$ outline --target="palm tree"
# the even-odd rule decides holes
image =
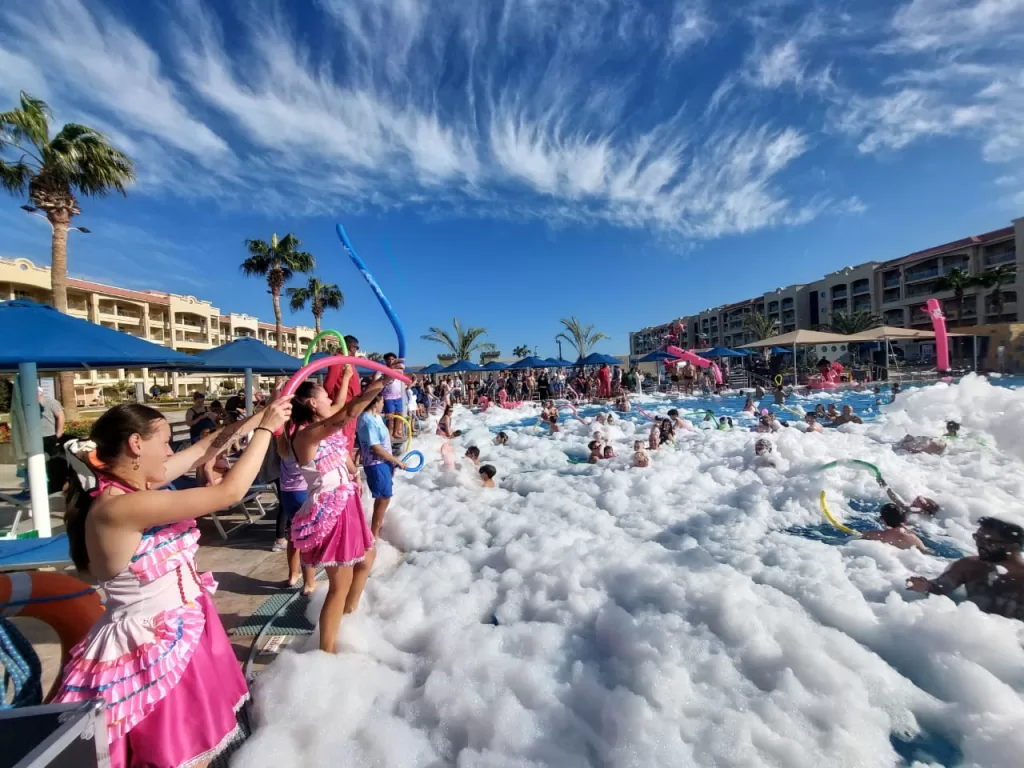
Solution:
[[[436,342],[447,348],[456,361],[461,360],[469,360],[475,351],[494,347],[481,339],[487,333],[487,329],[474,327],[464,328],[457,317],[453,319],[454,336],[444,329],[431,327],[428,333],[420,337],[426,340]]]
[[[598,341],[610,338],[602,332],[595,332],[593,324],[585,326],[574,316],[568,319],[560,319],[565,330],[557,334],[555,338],[564,340],[573,346],[576,350],[579,358],[583,358],[587,356]]]
[[[1001,265],[984,271],[977,279],[977,283],[986,288],[995,288],[991,295],[992,305],[996,318],[996,322],[1000,322],[1005,301],[1005,294],[1001,286],[1016,282],[1016,265]]]
[[[290,307],[293,312],[302,311],[308,302],[311,306],[311,310],[314,317],[316,336],[321,333],[321,319],[326,309],[340,309],[344,303],[344,297],[337,284],[324,284],[315,276],[311,276],[305,287],[287,289],[287,293],[290,298]]]
[[[280,295],[285,284],[296,273],[310,273],[315,266],[313,257],[308,253],[299,251],[300,241],[293,235],[289,233],[279,240],[275,233],[272,237],[270,243],[260,240],[246,240],[245,244],[250,255],[241,265],[241,272],[247,276],[264,278],[268,285],[269,292],[272,296],[275,319],[276,347],[283,352],[282,318],[280,304]]]
[[[956,325],[960,325],[964,314],[965,290],[978,284],[978,280],[962,269],[954,268],[936,280],[934,286],[937,291],[953,291],[957,309]]]
[[[367,359],[374,362],[383,363],[384,357],[381,353],[375,352],[371,352],[366,355]]]
[[[104,197],[114,190],[125,196],[127,186],[135,180],[134,165],[128,157],[111,146],[102,134],[84,125],[67,122],[51,139],[49,121],[52,115],[46,103],[21,92],[19,108],[0,113],[0,186],[19,197],[27,192],[30,205],[24,206],[29,212],[42,211],[52,228],[51,263],[51,288],[54,307],[61,312],[67,313],[67,238],[72,218],[81,213],[76,196]],[[68,421],[77,418],[73,373],[61,373],[60,381],[63,404]]]
[[[838,313],[834,314],[827,330],[833,333],[847,335],[852,335],[883,325],[881,318],[869,311],[860,311],[852,314]]]
[[[524,358],[530,354],[530,348],[525,345],[519,345],[513,349],[513,356],[520,358]]]
[[[760,341],[768,339],[778,335],[779,327],[777,320],[769,320],[765,315],[755,312],[746,316],[743,321],[743,330],[753,336],[755,341]]]

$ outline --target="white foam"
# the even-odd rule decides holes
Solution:
[[[979,612],[972,604],[908,593],[903,587],[909,574],[936,575],[949,561],[864,540],[835,547],[786,532],[789,527],[821,524],[817,495],[823,488],[843,515],[851,498],[883,499],[871,474],[848,469],[813,472],[823,462],[849,457],[871,461],[902,496],[927,495],[942,505],[937,517],[919,524],[924,534],[972,552],[973,522],[985,513],[1024,523],[1024,393],[970,377],[957,386],[937,385],[903,393],[880,422],[806,435],[790,428],[772,436],[776,468],[753,461],[754,434],[740,430],[680,434],[677,445],[652,452],[648,469],[631,469],[632,441],[647,431],[628,422],[607,427],[567,420],[553,438],[525,428],[513,432],[508,446],[494,446],[491,428],[520,421],[537,409],[456,411],[455,460],[473,443],[498,471],[498,489],[482,489],[472,467],[442,472],[439,437],[426,436],[416,442],[428,462],[419,474],[399,473],[384,536],[405,558],[385,544],[359,612],[343,621],[339,655],[285,653],[261,676],[256,689],[258,731],[234,762],[247,768],[305,766],[808,766],[911,766],[892,748],[892,734],[949,742],[962,752],[963,766],[1019,767],[1024,749],[1024,624]],[[892,445],[907,433],[939,436],[949,418],[962,422],[965,435],[943,456],[899,454]],[[595,428],[610,440],[620,458],[595,465],[570,465],[565,454],[584,456]]]

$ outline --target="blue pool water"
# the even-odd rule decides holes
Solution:
[[[669,409],[677,408],[683,416],[693,422],[703,420],[705,411],[711,410],[716,417],[731,416],[737,426],[748,427],[754,424],[753,416],[743,413],[746,396],[732,394],[720,396],[706,396],[666,399],[654,404],[640,406],[653,415],[664,415]],[[878,396],[870,388],[860,392],[849,390],[834,392],[832,397],[823,397],[819,394],[812,397],[802,397],[791,395],[786,402],[786,406],[797,410],[810,411],[820,404],[835,402],[837,406],[850,405],[856,414],[866,422],[876,421],[881,415],[877,401]],[[775,404],[773,395],[769,393],[760,402],[754,401],[758,411],[765,407],[783,421],[800,420],[799,416]],[[581,417],[588,418],[612,411],[611,405],[585,405],[577,409]],[[1024,376],[993,378],[988,380],[995,386],[1014,388],[1024,387]],[[495,432],[504,430],[533,427],[537,424],[537,416],[531,416],[500,427],[492,428]],[[615,415],[644,425],[649,421],[635,409],[629,413]],[[890,393],[888,385],[882,385],[882,405],[888,404]],[[903,387],[904,392],[927,384],[908,384]],[[563,420],[573,417],[568,409],[562,409],[561,414]]]
[[[844,510],[841,514],[837,508],[832,510],[834,515],[842,514],[842,523],[852,529],[862,532],[879,529],[878,518],[878,511],[883,503],[883,499],[861,499],[856,498],[843,501]],[[797,526],[786,529],[786,533],[821,542],[833,546],[847,543],[853,536],[833,527],[828,521],[823,519],[821,523],[811,526]],[[916,530],[923,542],[939,557],[950,559],[958,559],[964,556],[958,549],[946,541],[929,537]]]

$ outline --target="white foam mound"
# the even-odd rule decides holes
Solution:
[[[822,523],[817,496],[824,488],[841,516],[854,498],[883,501],[871,474],[850,469],[812,470],[833,459],[856,458],[874,463],[901,495],[929,495],[942,505],[936,518],[919,524],[924,535],[971,553],[973,522],[984,514],[1024,523],[1024,391],[999,388],[972,377],[957,386],[937,385],[902,394],[880,423],[805,434],[789,429],[774,436],[778,469],[754,464],[749,431],[702,432],[681,437],[677,445],[652,453],[649,469],[630,468],[632,440],[647,430],[628,424],[599,427],[566,420],[563,432],[550,438],[527,428],[515,430],[508,446],[496,447],[487,428],[522,419],[529,411],[457,414],[456,471],[441,472],[439,437],[424,437],[417,445],[429,462],[419,474],[399,474],[384,535],[406,558],[382,544],[382,564],[371,577],[360,610],[341,625],[339,655],[285,652],[256,683],[256,733],[233,763],[246,768],[312,768],[318,766],[487,767],[680,766],[818,768],[948,765],[1019,768],[1024,760],[1024,624],[979,612],[972,604],[908,593],[903,587],[909,574],[937,575],[949,561],[862,540],[834,546],[786,530]],[[900,454],[891,445],[907,433],[938,437],[949,418],[963,423],[963,436],[942,456]],[[594,466],[568,464],[566,453],[583,456],[595,428],[610,439],[620,457]],[[463,451],[474,443],[498,470],[499,489],[483,490]],[[897,750],[901,739],[919,745]]]

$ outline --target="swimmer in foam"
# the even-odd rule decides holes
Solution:
[[[858,416],[854,414],[852,406],[848,405],[844,405],[840,414],[832,420],[833,426],[839,426],[850,423],[857,424],[863,424],[863,420]]]
[[[654,422],[651,427],[648,440],[648,446],[649,450],[658,450],[661,440],[661,430],[658,422]]]
[[[634,467],[640,468],[649,466],[649,458],[645,450],[644,443],[640,440],[634,441],[633,450],[634,450],[632,463]]]
[[[506,432],[502,431],[497,433],[494,440],[494,445],[507,445],[509,438]]]
[[[603,459],[612,459],[617,457],[611,445],[605,445],[603,451]]]
[[[807,413],[804,419],[806,426],[806,431],[809,433],[813,432],[816,433],[821,433],[824,431],[822,426],[818,421],[815,413]]]
[[[480,457],[480,451],[478,447],[474,446],[469,446],[465,453],[465,457],[471,461],[474,465],[478,466]]]
[[[494,466],[489,464],[485,464],[479,468],[478,473],[481,479],[482,486],[486,488],[494,488],[495,486],[494,478],[496,475],[496,470]]]
[[[557,412],[548,416],[546,423],[549,431],[549,435],[552,435],[561,431],[559,425],[559,418]]]
[[[671,409],[667,412],[667,416],[672,420],[673,426],[677,429],[681,429],[687,431],[696,431],[695,427],[687,421],[681,417],[677,409]]]
[[[755,465],[766,467],[776,467],[777,463],[774,454],[774,445],[768,438],[760,438],[755,441],[754,447],[755,459]]]
[[[880,518],[885,528],[881,530],[874,530],[865,532],[862,537],[867,540],[880,541],[900,549],[917,549],[927,554],[931,554],[920,538],[906,528],[907,518],[907,510],[894,503],[885,503],[880,510]]]
[[[955,562],[935,580],[913,575],[908,581],[907,588],[912,591],[928,594],[949,595],[961,586],[965,588],[967,599],[973,602],[983,611],[1013,619],[1024,621],[1024,558],[1021,553],[1024,542],[1024,530],[1021,526],[991,517],[981,517],[978,522],[978,528],[973,537],[978,549],[978,555],[963,558]]]
[[[934,455],[943,455],[947,447],[947,440],[957,438],[961,425],[953,420],[946,423],[946,432],[941,438],[935,439],[922,436],[907,435],[899,442],[898,447],[910,453],[926,453]]]
[[[747,394],[743,409],[744,412],[752,414],[756,412],[756,407],[754,403],[753,398]]]
[[[616,409],[620,412],[627,413],[631,411],[631,407],[627,397],[624,395],[620,395],[616,400],[615,405]]]
[[[592,440],[588,445],[590,452],[587,461],[588,464],[596,464],[604,458],[602,443],[596,440]]]

